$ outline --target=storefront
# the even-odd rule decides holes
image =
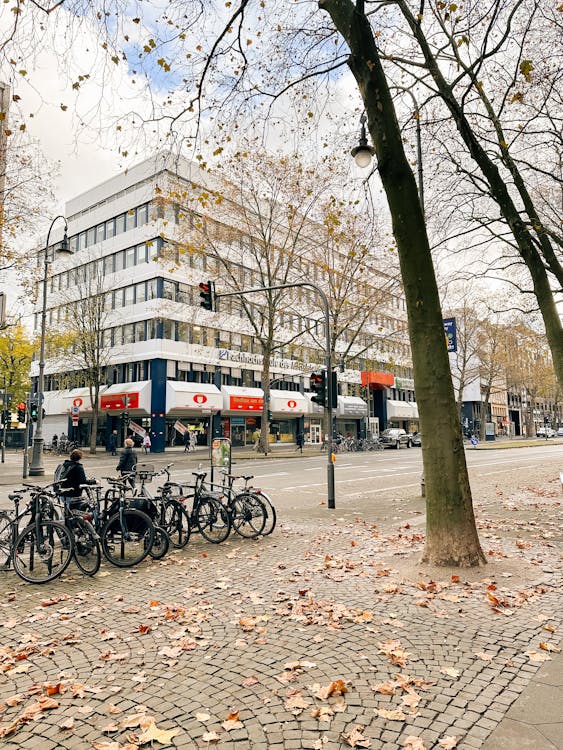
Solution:
[[[303,419],[308,410],[308,402],[304,395],[299,392],[275,390],[270,390],[270,410],[272,417],[270,424],[270,438],[272,442],[289,443],[295,443],[298,432],[303,432]]]
[[[321,445],[324,437],[324,410],[322,406],[312,401],[311,398],[313,394],[305,393],[304,396],[307,402],[307,408],[306,415],[304,419],[304,434],[306,443],[316,445]]]
[[[109,445],[109,435],[115,428],[118,432],[120,444],[127,435],[132,436],[138,444],[144,431],[149,431],[154,442],[152,430],[151,409],[151,391],[152,381],[144,381],[114,384],[108,387],[100,397],[100,413],[106,413],[105,444]],[[130,426],[122,425],[121,416],[125,411],[128,415]]]
[[[368,415],[368,408],[367,404],[362,398],[355,396],[339,396],[337,404],[336,415],[336,432],[346,437],[358,438],[362,433],[362,429],[365,423],[365,419]]]
[[[196,435],[198,445],[207,445],[211,417],[221,410],[223,403],[222,394],[216,386],[209,384],[168,380],[166,386],[166,421],[167,445],[183,445],[186,432],[190,432]]]
[[[417,404],[413,402],[388,399],[386,403],[387,405],[387,426],[402,428],[408,432],[416,431],[419,417]]]
[[[235,386],[222,386],[221,390],[222,402],[221,422],[222,426],[222,435],[231,439],[233,446],[253,445],[256,430],[260,430],[263,405],[263,390],[258,388],[246,388]]]

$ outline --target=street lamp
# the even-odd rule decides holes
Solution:
[[[37,400],[37,420],[33,438],[32,457],[29,469],[29,476],[42,476],[45,472],[43,464],[43,437],[42,433],[43,419],[43,402],[45,358],[46,307],[49,260],[49,245],[51,230],[58,219],[63,219],[65,227],[63,239],[58,249],[62,252],[72,253],[69,247],[67,234],[68,228],[67,222],[64,216],[60,215],[53,219],[48,231],[44,254],[43,288],[40,339],[40,351],[38,384],[36,396]],[[53,257],[55,252],[53,249]]]
[[[369,166],[372,158],[375,153],[374,147],[368,144],[365,125],[366,121],[365,111],[360,117],[361,129],[360,136],[358,145],[351,150],[351,154],[355,160],[356,163],[359,168],[365,168]]]

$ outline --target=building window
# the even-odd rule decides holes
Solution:
[[[145,281],[141,283],[137,284],[135,288],[136,290],[136,300],[139,304],[139,302],[144,302],[146,299],[146,286]]]
[[[114,255],[115,260],[115,272],[119,272],[125,268],[125,251],[120,251]]]
[[[118,235],[124,232],[126,228],[126,214],[121,214],[115,218],[115,234]]]
[[[192,328],[191,324],[184,322],[178,322],[177,326],[178,330],[178,340],[184,343],[188,344],[192,343]]]
[[[133,305],[135,301],[135,286],[129,286],[124,289],[124,299],[123,303],[125,307],[126,306]]]
[[[103,271],[104,275],[108,275],[114,272],[114,256],[110,255],[105,257],[103,261]]]
[[[168,280],[163,280],[163,291],[162,295],[164,299],[166,299],[174,301],[176,296],[176,283]]]
[[[149,249],[147,243],[143,243],[137,246],[137,263],[138,265],[149,262]]]
[[[176,336],[175,335],[175,321],[165,319],[163,322],[163,330],[162,339],[175,340]]]
[[[105,235],[106,239],[114,237],[116,233],[116,226],[115,217],[106,221],[105,226]]]
[[[136,210],[132,209],[125,214],[125,231],[128,231],[134,229],[136,225]]]
[[[125,268],[133,268],[135,265],[135,247],[132,247],[125,250]]]
[[[92,227],[87,230],[86,237],[86,246],[89,247],[95,244],[96,240],[96,227]]]
[[[137,208],[137,228],[149,222],[149,207],[147,203]]]

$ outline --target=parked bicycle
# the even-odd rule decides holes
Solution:
[[[52,499],[48,488],[24,484],[25,489],[9,495],[15,506],[13,514],[4,514],[4,532],[0,531],[0,535],[4,540],[5,550],[9,542],[11,561],[15,572],[24,580],[31,583],[46,583],[60,576],[72,560],[74,540],[72,531],[55,518]],[[19,514],[19,503],[24,493],[29,494],[29,503],[24,513]],[[29,513],[29,523],[20,531],[19,526],[21,518]]]
[[[276,524],[276,511],[269,497],[259,488],[255,488],[249,485],[250,480],[254,479],[254,475],[236,475],[223,471],[223,490],[228,498],[228,506],[230,510],[232,525],[236,533],[248,538],[254,538],[260,535],[268,535],[272,533]],[[235,489],[234,483],[240,479],[244,480],[244,487]]]

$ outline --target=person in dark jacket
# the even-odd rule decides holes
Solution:
[[[61,494],[65,502],[70,503],[71,507],[76,504],[77,500],[82,494],[82,489],[80,485],[95,483],[95,480],[89,480],[86,476],[84,468],[80,462],[82,458],[82,451],[75,449],[70,454],[69,458],[64,461],[62,466],[59,480],[61,489],[63,490]]]
[[[118,435],[117,430],[113,430],[109,437],[109,446],[112,456],[117,456],[118,439]]]
[[[134,445],[134,441],[128,437],[124,442],[124,448],[120,453],[119,463],[115,469],[120,472],[122,476],[135,471],[137,462],[137,455],[133,449]]]

